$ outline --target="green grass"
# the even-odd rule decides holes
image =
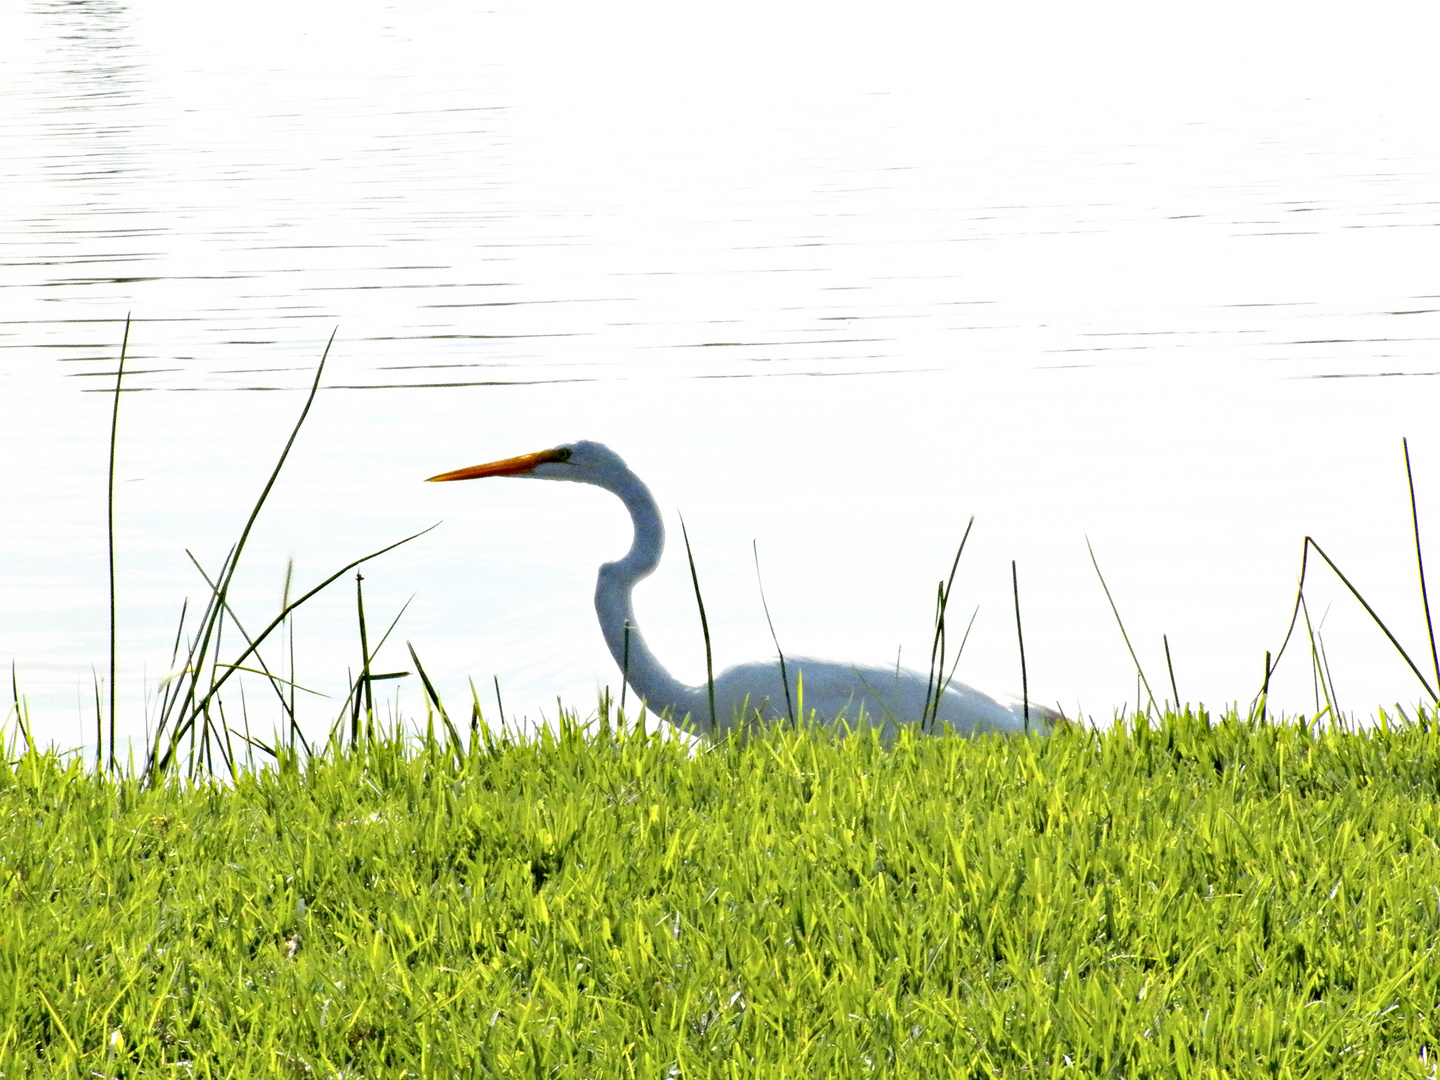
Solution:
[[[569,719],[526,738],[457,732],[412,649],[415,670],[444,732],[413,739],[376,729],[372,683],[409,673],[374,673],[370,646],[357,574],[361,664],[326,744],[312,749],[296,721],[293,638],[288,665],[263,659],[297,607],[386,548],[358,558],[292,599],[289,571],[281,611],[250,634],[227,600],[249,534],[316,398],[324,357],[297,421],[235,544],[213,573],[200,567],[209,596],[192,623],[183,611],[143,762],[115,767],[113,604],[109,734],[97,680],[95,761],[34,749],[13,671],[15,729],[0,785],[0,1077],[916,1077],[1435,1077],[1440,995],[1440,750],[1439,675],[1412,483],[1412,523],[1435,687],[1341,569],[1307,535],[1294,613],[1247,718],[1167,714],[1154,726],[1155,702],[1113,599],[1110,605],[1151,705],[1106,733],[1065,726],[1048,738],[930,738],[906,728],[894,744],[782,729],[704,746],[609,725],[607,704],[588,729]],[[1312,548],[1375,620],[1432,700],[1411,720],[1357,729],[1343,719],[1303,593]],[[1267,719],[1268,684],[1303,616],[1322,723]],[[280,730],[268,744],[226,719],[224,695],[245,673],[270,685],[281,706]],[[939,583],[931,679],[945,674],[947,581]],[[111,507],[123,346],[111,443]],[[1023,674],[1018,577],[1011,564]]]
[[[221,783],[166,777],[156,787],[33,751],[0,770],[0,1075],[56,1077],[609,1077],[1434,1076],[1440,991],[1440,729],[1432,717],[1360,731],[1184,715],[1151,727],[1060,731],[1050,738],[842,740],[791,730],[694,750],[672,739],[570,723],[528,739],[372,739]]]

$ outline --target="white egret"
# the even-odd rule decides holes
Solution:
[[[717,737],[733,726],[784,721],[797,708],[804,720],[854,729],[877,727],[888,740],[903,725],[919,723],[934,690],[930,678],[910,670],[787,657],[785,667],[790,683],[788,696],[780,662],[761,661],[732,667],[713,678],[713,717],[708,686],[688,686],[671,675],[653,654],[636,624],[632,600],[634,586],[654,571],[664,550],[665,532],[659,507],[647,486],[612,449],[594,441],[583,441],[432,476],[430,482],[504,476],[577,482],[597,486],[616,495],[630,513],[634,530],[633,543],[624,558],[600,566],[594,600],[600,627],[611,654],[623,676],[651,712],[688,732]],[[971,735],[987,732],[1021,732],[1027,727],[1021,701],[1004,704],[969,686],[951,681],[931,705],[925,727]],[[1061,716],[1051,710],[1029,704],[1030,729],[1048,731]]]

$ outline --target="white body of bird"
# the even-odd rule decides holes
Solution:
[[[624,679],[651,712],[686,731],[715,738],[738,726],[798,721],[843,730],[877,729],[888,741],[904,726],[969,735],[1050,730],[1060,714],[1035,705],[1018,702],[1002,702],[961,683],[950,681],[934,700],[934,682],[925,675],[899,667],[865,666],[791,656],[781,661],[757,662],[734,666],[715,676],[712,686],[689,686],[674,678],[654,656],[635,621],[632,596],[635,585],[655,570],[664,549],[665,532],[659,508],[649,489],[613,450],[597,442],[582,441],[539,452],[457,470],[429,478],[440,481],[506,476],[587,483],[611,492],[623,502],[631,516],[635,536],[627,555],[598,569],[595,604],[602,635]]]

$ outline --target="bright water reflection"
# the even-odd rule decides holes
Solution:
[[[295,553],[301,582],[441,517],[444,527],[368,571],[374,619],[416,594],[401,626],[454,701],[498,672],[512,713],[547,711],[555,693],[585,704],[613,674],[588,607],[595,564],[624,548],[625,520],[603,493],[506,482],[429,489],[417,481],[435,471],[584,436],[610,441],[691,525],[721,664],[771,652],[753,583],[752,537],[786,649],[868,661],[924,654],[932,590],[970,513],[980,516],[956,594],[981,610],[960,676],[985,688],[1018,689],[1008,562],[1019,561],[1032,693],[1103,717],[1134,693],[1134,675],[1084,550],[1090,535],[1159,695],[1168,633],[1182,698],[1218,703],[1251,694],[1288,618],[1302,534],[1317,535],[1411,644],[1423,643],[1398,437],[1411,435],[1423,514],[1440,490],[1440,444],[1431,434],[1440,314],[1437,100],[1425,47],[1435,29],[1429,8],[1398,5],[1364,27],[1332,25],[1312,10],[1214,9],[1204,26],[1118,5],[1074,17],[1062,6],[984,12],[909,6],[879,24],[860,9],[729,8],[723,20],[658,8],[454,10],[453,4],[258,6],[223,22],[190,4],[13,4],[0,13],[0,55],[9,85],[1,134],[0,347],[0,656],[13,657],[43,732],[75,743],[105,645],[103,491],[110,387],[125,311],[135,312],[118,479],[123,720],[166,664],[178,601],[198,583],[181,549],[218,564],[284,435],[330,328],[341,326],[321,402],[254,540],[242,599],[256,622],[277,603],[286,555]],[[1324,584],[1314,594],[1343,706],[1363,712],[1419,690],[1349,603]],[[687,579],[673,556],[639,596],[648,635],[682,675],[704,672]],[[351,592],[341,588],[300,622],[301,681],[335,694],[354,658]],[[1309,666],[1294,662],[1279,684],[1286,706],[1311,703]]]

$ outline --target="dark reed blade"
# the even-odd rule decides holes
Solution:
[[[717,731],[717,722],[714,692],[713,665],[711,642],[706,614],[690,543],[682,514],[680,518],[691,576],[699,612],[706,653],[707,689],[712,733]]]
[[[1265,654],[1264,680],[1261,692],[1251,704],[1252,716],[1257,702],[1260,708],[1261,720],[1265,720],[1268,703],[1269,682],[1274,669],[1271,652],[1267,650]]]
[[[1412,518],[1412,523],[1421,593],[1437,688],[1440,688],[1440,656],[1437,652],[1436,640],[1426,586],[1415,493],[1407,438],[1402,438]]]
[[[625,708],[628,685],[628,672],[629,644],[631,624],[627,618],[622,625],[623,640],[622,657],[622,691],[620,701],[620,711],[623,716]]]
[[[937,671],[937,662],[943,663],[944,615],[944,591],[943,582],[937,582],[937,586],[933,627],[932,647],[926,685],[926,694],[922,706],[920,719],[922,732],[927,730],[932,714],[932,700],[937,702],[936,712],[938,712],[938,694],[936,689]]]
[[[244,732],[235,732],[236,737],[253,747],[262,751],[267,754],[273,759],[278,759],[279,755],[277,751],[280,747],[270,745],[260,740],[253,737],[248,731]]]
[[[1272,665],[1267,662],[1266,681],[1262,693],[1268,694],[1269,677],[1277,666],[1293,634],[1300,616],[1304,585],[1308,568],[1308,554],[1312,547],[1333,571],[1350,592],[1364,608],[1394,647],[1435,703],[1440,703],[1439,697],[1406,651],[1362,595],[1312,537],[1307,535],[1302,542],[1302,560],[1296,599],[1285,637]]]
[[[210,646],[209,631],[213,630],[217,612],[221,609],[216,589],[212,582],[210,594],[199,618],[197,632],[188,642],[185,662],[178,670],[172,661],[171,672],[178,672],[175,695],[167,694],[161,708],[155,735],[157,743],[177,710],[183,714],[185,710],[181,705],[182,698],[187,704],[195,699],[204,665],[204,658],[200,651],[202,639],[207,650]],[[188,609],[188,598],[182,606],[182,617],[176,636],[184,627],[184,617]],[[222,563],[222,574],[234,554],[233,544]]]
[[[127,314],[115,385],[109,455],[109,468],[107,488],[107,530],[108,552],[109,609],[109,770],[113,772],[115,768],[114,740],[115,736],[117,627],[114,522],[114,504],[115,470],[120,397],[132,315]]]
[[[27,751],[34,746],[25,717],[25,711],[18,693],[18,680],[15,663],[12,659],[12,694],[19,730],[25,740]]]
[[[1015,560],[1012,560],[1012,584],[1014,599],[1022,678],[1022,703],[1025,732],[1029,732],[1028,684],[1020,609],[1018,594],[1018,573]]]
[[[309,747],[299,729],[295,713],[295,676],[294,619],[287,621],[289,652],[289,660],[290,696],[286,712],[289,718],[290,746],[293,753],[296,735],[299,734],[308,755]],[[293,578],[295,560],[292,554],[286,561],[286,569],[282,592],[282,609],[288,605]],[[282,640],[282,655],[285,647]]]
[[[424,669],[412,643],[407,640],[406,645],[411,656],[427,697],[440,716],[453,751],[458,758],[463,758],[464,748],[458,732],[443,705],[436,690]]]
[[[304,404],[290,435],[267,481],[253,506],[236,544],[217,578],[219,586],[215,599],[223,603],[249,535],[270,493],[304,423],[316,396],[328,355],[338,330],[338,326],[332,332],[321,358]],[[209,652],[215,616],[213,612],[203,621],[199,654],[203,659]],[[198,688],[198,673],[191,683],[191,689],[181,707],[181,713],[195,714],[190,705]],[[213,684],[207,697],[213,696],[214,688]]]
[[[242,664],[290,614],[349,571],[429,532],[438,527],[438,523],[357,559],[336,571],[290,604],[275,617],[234,662],[232,666]],[[209,691],[197,709],[214,697],[227,677],[228,673]]]
[[[428,699],[447,725],[450,723],[447,713],[432,683],[424,669],[413,644],[407,640],[406,645],[421,679],[423,688]]]
[[[494,685],[495,694],[497,701],[497,707],[500,717],[502,733],[507,731],[507,724],[503,707],[503,702],[497,675],[492,676]],[[477,698],[473,720],[480,720]]]
[[[370,665],[371,655],[368,645],[362,590],[363,575],[357,572],[356,577],[357,610],[360,640],[362,649],[362,662],[360,678],[363,690],[367,722],[373,722],[373,695],[370,681],[371,677]],[[352,715],[352,746],[357,740],[360,697],[357,694]]]
[[[294,618],[287,618],[286,623],[288,634],[289,656],[288,668],[290,675],[291,691],[289,705],[289,714],[292,719],[290,730],[290,748],[293,753],[297,735],[307,756],[311,755],[312,751],[309,744],[295,719],[295,679],[296,671],[294,633]]]
[[[1363,596],[1313,538],[1308,536],[1304,539],[1325,561],[1351,593],[1360,603],[1396,649],[1434,701],[1440,702],[1440,698],[1394,635]]]
[[[784,655],[778,641],[778,637],[774,628],[764,591],[758,559],[758,542],[752,537],[752,551],[762,605],[778,656],[787,707],[787,715],[790,726],[794,728],[796,721],[788,680],[788,674]]]
[[[225,605],[221,605],[219,619],[216,629],[213,649],[207,661],[210,682],[213,687],[220,665],[219,658],[222,652],[223,635],[225,631],[225,621],[223,615],[223,610]],[[209,738],[209,730],[212,720],[209,709],[206,709],[203,718],[205,726],[204,738]],[[217,707],[219,702],[216,698]]]
[[[1162,633],[1162,638],[1166,658],[1167,668],[1172,687],[1172,693],[1174,696],[1174,709],[1178,714],[1181,708],[1180,699],[1178,693],[1168,641],[1168,635]]]
[[[293,707],[294,682],[290,682],[292,693],[291,698],[287,701],[282,686],[286,680],[280,679],[270,671],[261,654],[256,650],[255,658],[261,670],[246,668],[240,669],[263,675],[272,686],[292,726],[295,722]],[[246,643],[251,644],[252,640],[237,616],[226,600],[221,602],[223,613],[227,615]],[[186,548],[186,555],[215,594],[217,587],[192,552]],[[240,667],[236,664],[221,664],[217,662],[214,667]]]
[[[939,701],[945,689],[937,682],[944,676],[947,639],[945,616],[954,578],[965,546],[974,524],[975,516],[971,515],[946,580],[938,591],[934,634],[932,644],[930,671],[927,677],[927,691],[921,718],[923,731],[927,725],[933,727],[938,715]]]
[[[1128,650],[1136,667],[1137,674],[1144,687],[1149,699],[1150,706],[1154,707],[1153,694],[1129,639],[1116,605],[1101,571],[1087,534],[1086,539],[1087,548],[1105,594],[1114,614]]]
[[[359,558],[340,568],[288,605],[276,616],[232,663],[236,666],[243,664],[268,637],[294,611],[349,571],[427,533],[437,527],[438,523]],[[186,716],[171,733],[169,747],[158,761],[153,761],[153,768],[147,766],[147,773],[152,777],[158,773],[163,773],[173,759],[179,741],[193,726],[204,710],[230,677],[235,668],[231,667],[217,679],[202,698],[187,710]]]
[[[234,755],[233,746],[230,738],[231,728],[225,717],[223,707],[219,708],[220,716],[220,722],[216,739],[216,743],[231,779],[235,777]],[[242,682],[241,691],[242,715],[245,709],[245,698]]]
[[[260,669],[251,668],[238,664],[226,664],[215,660],[212,664],[212,672],[224,668],[261,675],[273,688],[288,719],[292,737],[292,749],[297,732],[308,755],[310,751],[308,742],[298,730],[298,723],[295,713],[295,696],[297,685],[293,679],[283,680],[270,671],[258,649],[254,654]],[[228,616],[247,644],[252,644],[252,639],[227,601],[219,601],[221,613]],[[194,555],[187,548],[186,553],[212,591],[212,602],[218,595],[215,584]],[[301,687],[297,688],[309,693],[324,697],[320,692]],[[282,602],[288,597],[289,582],[288,575]],[[215,649],[218,654],[220,637],[217,631]],[[284,691],[285,684],[289,687],[290,695],[287,701]],[[244,702],[244,687],[241,683],[242,706]],[[293,627],[292,623],[292,668],[293,672]],[[184,613],[182,609],[182,626]]]

